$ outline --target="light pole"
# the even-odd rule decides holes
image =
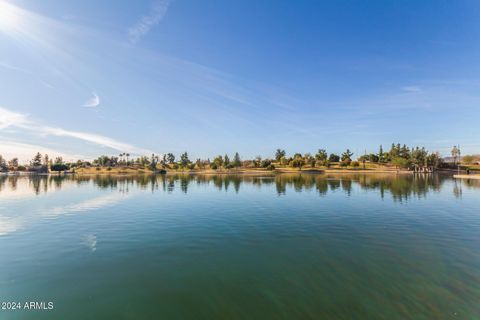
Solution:
[[[460,168],[461,160],[461,156],[460,145],[458,145],[458,163],[457,170],[457,174],[460,174]]]

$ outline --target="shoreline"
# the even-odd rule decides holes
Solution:
[[[176,175],[180,174],[187,175],[235,175],[258,176],[272,176],[280,174],[309,174],[314,175],[337,174],[413,174],[425,175],[432,174],[452,174],[452,172],[447,170],[443,171],[439,170],[432,173],[416,173],[412,171],[405,170],[371,169],[318,169],[292,170],[280,168],[271,171],[267,170],[216,170],[202,170],[174,171],[170,170],[165,172],[150,172],[142,170],[126,170],[110,171],[104,170],[88,172],[63,172],[59,173],[55,172],[46,173],[24,172],[1,172],[0,176],[87,176],[95,175],[116,176],[149,175]],[[470,174],[472,175],[459,174],[461,175],[453,175],[454,178],[471,179],[480,179],[480,175]]]
[[[452,176],[456,179],[461,179],[470,180],[468,179],[475,180],[480,180],[480,174],[461,174],[459,175],[457,174]]]

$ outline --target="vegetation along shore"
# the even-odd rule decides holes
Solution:
[[[38,153],[27,163],[19,163],[18,157],[7,161],[0,154],[0,172],[15,174],[27,173],[32,174],[64,173],[87,174],[151,174],[176,173],[180,172],[189,173],[219,174],[223,173],[254,174],[300,172],[310,173],[333,172],[409,172],[428,173],[439,170],[465,174],[480,172],[480,155],[461,156],[460,147],[454,146],[451,151],[451,157],[442,158],[438,152],[430,152],[422,147],[414,147],[410,148],[405,145],[393,144],[387,152],[380,146],[378,152],[361,155],[354,157],[354,153],[347,149],[341,154],[329,153],[324,149],[320,149],[315,153],[297,153],[289,155],[282,149],[277,149],[273,158],[263,158],[259,156],[252,159],[242,159],[237,152],[231,158],[228,154],[216,156],[212,159],[201,159],[191,160],[186,151],[177,158],[173,153],[167,153],[161,156],[153,154],[149,156],[132,157],[129,153],[122,153],[117,156],[111,156],[103,155],[91,161],[85,160],[78,160],[74,162],[65,162],[62,157],[50,158],[48,154],[43,155]]]

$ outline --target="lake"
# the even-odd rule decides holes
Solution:
[[[101,176],[83,177],[0,177],[0,300],[7,308],[6,302],[19,302],[20,310],[0,310],[1,319],[480,319],[480,181],[461,181],[438,175],[353,174],[327,175],[292,174],[272,176],[199,176],[191,175],[116,177]],[[25,308],[25,302],[39,302],[32,309]]]

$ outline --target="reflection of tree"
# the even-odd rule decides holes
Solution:
[[[453,193],[456,198],[461,198],[462,194],[462,188],[461,183],[460,183],[456,180],[455,179],[453,189]]]
[[[12,176],[8,179],[11,190],[15,191],[17,189],[18,177],[18,176],[14,175],[16,176]],[[1,187],[0,189],[1,191]]]
[[[7,176],[5,175],[0,175],[0,193],[4,188],[5,184],[7,180]]]
[[[350,196],[352,189],[352,180],[350,179],[342,179],[341,182],[342,190]]]
[[[46,193],[50,188],[59,189],[65,184],[78,185],[91,184],[100,189],[116,189],[127,194],[132,186],[145,190],[157,191],[161,185],[161,190],[171,193],[177,190],[188,193],[190,183],[201,185],[212,185],[218,190],[239,192],[242,184],[253,186],[258,188],[267,187],[274,187],[278,195],[286,195],[289,191],[300,192],[314,190],[321,196],[340,189],[348,195],[356,188],[377,191],[382,198],[387,194],[391,194],[394,200],[403,201],[413,197],[425,197],[430,191],[438,191],[446,180],[450,178],[441,175],[385,174],[341,174],[337,175],[329,174],[316,175],[295,173],[264,177],[260,176],[232,175],[190,175],[186,174],[166,175],[127,175],[123,176],[103,175],[82,176],[66,175],[54,175],[50,176],[32,175],[27,177],[15,176],[0,176],[0,192],[7,186],[12,190],[17,189],[18,183],[24,178],[35,194]],[[453,188],[454,196],[460,196],[462,186],[469,188],[480,188],[480,181],[476,180],[454,181]]]

